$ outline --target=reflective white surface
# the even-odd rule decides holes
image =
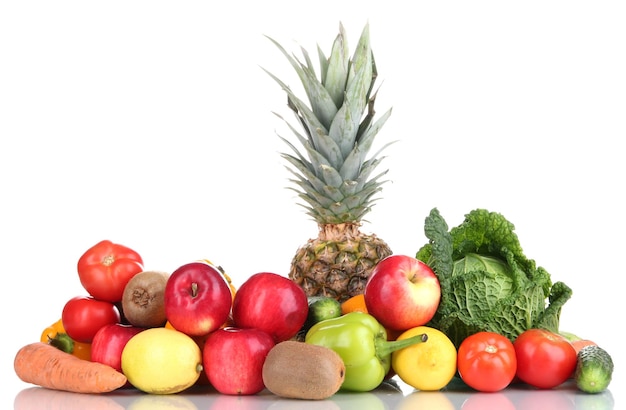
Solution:
[[[328,399],[317,401],[308,401],[280,398],[266,391],[250,396],[231,396],[219,394],[209,387],[197,388],[175,395],[144,395],[133,388],[103,395],[88,395],[54,391],[36,387],[24,388],[15,396],[14,410],[29,410],[43,408],[50,410],[109,410],[138,409],[163,410],[169,409],[188,410],[226,409],[231,410],[270,410],[313,409],[378,410],[388,409],[409,410],[417,409],[448,410],[458,409],[467,410],[507,410],[511,409],[524,410],[608,410],[621,407],[615,407],[615,400],[610,389],[600,394],[589,395],[579,392],[571,382],[550,390],[538,390],[522,385],[514,385],[500,392],[490,393],[478,393],[454,382],[444,390],[436,392],[427,392],[415,391],[393,379],[371,392],[361,393],[348,393],[340,392]]]

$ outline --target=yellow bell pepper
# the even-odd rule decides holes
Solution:
[[[43,330],[40,339],[41,342],[47,343],[67,353],[69,353],[83,360],[91,360],[91,344],[74,341],[66,334],[61,318],[58,321],[47,327]]]

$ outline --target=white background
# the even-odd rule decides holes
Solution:
[[[317,44],[327,53],[342,21],[352,50],[364,25],[368,22],[379,72],[378,114],[392,107],[393,114],[378,137],[378,145],[398,140],[385,151],[389,180],[362,229],[384,238],[396,253],[414,254],[425,241],[422,224],[429,211],[436,206],[452,227],[477,206],[499,212],[514,223],[525,253],[575,291],[562,313],[562,328],[602,344],[616,359],[614,390],[623,376],[623,345],[617,336],[621,328],[625,213],[623,141],[626,133],[626,13],[622,1],[426,2],[322,1],[310,3],[271,0],[263,2],[65,1],[4,1],[0,6],[0,237],[5,338],[1,366],[4,408],[9,408],[16,393],[26,386],[13,373],[12,360],[19,346],[37,340],[42,329],[59,318],[65,301],[82,293],[75,266],[84,250],[106,238],[140,251],[147,269],[170,270],[198,258],[208,258],[223,266],[238,286],[252,273],[270,271],[286,275],[295,249],[317,233],[317,227],[297,204],[280,152],[288,150],[276,134],[292,138],[273,111],[289,116],[284,93],[260,67],[273,72],[299,92],[298,80],[285,59],[264,35],[269,35],[297,54],[301,44],[314,56]]]

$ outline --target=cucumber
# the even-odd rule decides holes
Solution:
[[[583,347],[579,352],[577,358],[577,364],[574,377],[578,389],[587,393],[599,393],[606,390],[611,381],[614,365],[611,357],[607,351],[596,345]]]
[[[308,298],[308,305],[309,309],[305,327],[309,328],[321,321],[341,316],[341,305],[339,301],[331,297],[319,296],[314,296]]]
[[[308,314],[305,323],[294,338],[297,341],[304,341],[307,332],[313,325],[323,320],[339,317],[341,314],[341,305],[339,301],[331,297],[319,296],[310,296],[308,299]]]

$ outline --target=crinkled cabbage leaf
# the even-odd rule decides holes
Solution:
[[[430,266],[439,279],[442,293],[440,304],[435,315],[428,325],[441,330],[458,346],[464,338],[480,331],[491,331],[504,335],[512,341],[522,332],[531,328],[542,328],[558,333],[561,308],[572,295],[572,290],[562,282],[552,283],[549,273],[524,255],[513,225],[500,214],[482,209],[476,209],[465,215],[465,219],[460,225],[449,230],[446,222],[435,207],[425,220],[425,234],[430,241],[417,252],[416,257]]]

